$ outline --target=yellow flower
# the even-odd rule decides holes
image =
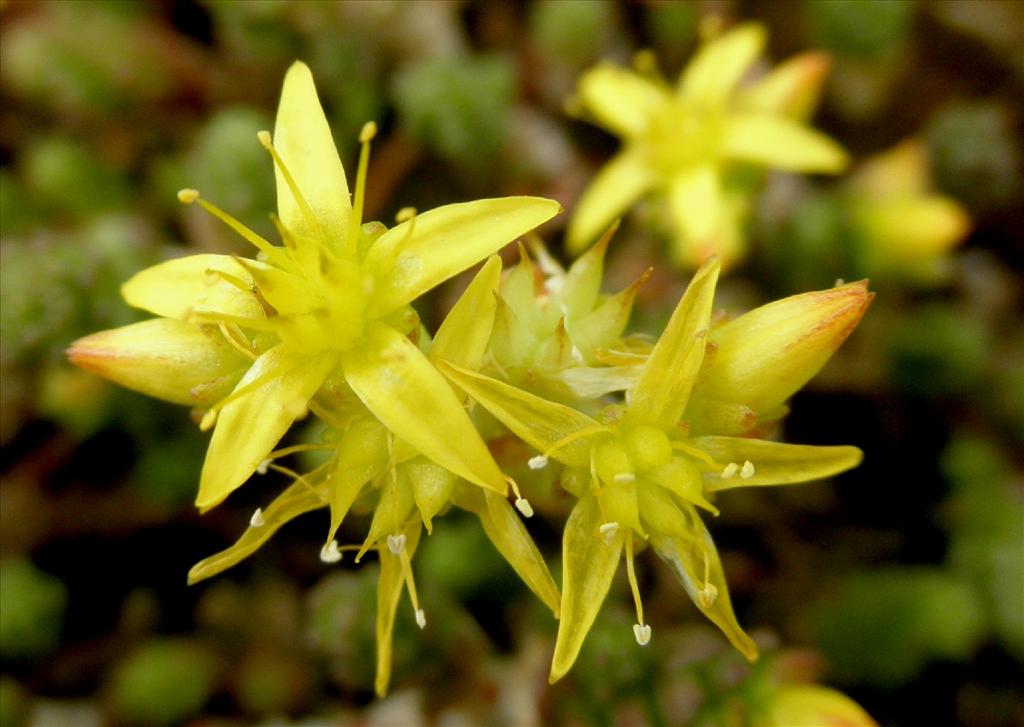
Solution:
[[[754,719],[754,727],[877,727],[877,723],[857,704],[848,697],[837,691],[828,688],[809,685],[790,685],[780,687],[771,697],[762,715]]]
[[[178,193],[184,203],[198,202],[260,250],[256,260],[224,255],[197,255],[169,261],[138,273],[122,287],[127,302],[162,317],[132,329],[100,333],[74,343],[68,354],[74,363],[163,398],[208,406],[201,427],[214,428],[196,503],[203,510],[215,506],[257,470],[294,421],[321,404],[313,399],[323,387],[342,399],[352,393],[391,433],[437,464],[479,486],[504,494],[507,483],[452,389],[408,336],[419,332],[419,320],[409,304],[420,295],[558,213],[557,202],[533,197],[512,197],[449,205],[420,215],[411,214],[390,230],[380,223],[362,224],[364,189],[373,124],[364,127],[355,194],[351,201],[347,181],[308,68],[296,62],[285,77],[274,136],[262,131],[258,138],[272,155],[276,169],[279,231],[285,245],[276,247],[189,189]],[[211,402],[226,381],[234,386],[229,394]],[[225,354],[224,342],[235,350]]]
[[[695,508],[718,512],[707,496],[728,488],[799,483],[832,475],[858,465],[862,452],[850,446],[815,447],[717,435],[693,436],[685,415],[707,353],[712,301],[720,264],[714,258],[699,270],[625,398],[628,404],[607,406],[598,419],[449,363],[438,364],[448,377],[522,439],[541,452],[528,463],[536,470],[554,459],[566,466],[562,484],[579,499],[566,524],[563,542],[563,575],[560,623],[550,677],[554,682],[570,669],[604,599],[624,551],[637,612],[634,636],[642,646],[650,640],[651,628],[645,622],[633,565],[634,550],[648,541],[674,569],[693,601],[749,660],[757,658],[757,647],[736,622],[717,551]],[[817,369],[834,349],[835,335],[816,336],[816,331],[837,326],[834,306],[789,305],[784,305],[786,321],[770,305],[733,322],[744,341],[733,341],[727,330],[720,340],[715,384],[742,383],[756,375],[757,403],[772,406],[794,392],[793,384]],[[861,315],[838,317],[841,328],[853,327]],[[806,337],[794,339],[790,331],[803,329]]]
[[[926,149],[921,142],[911,139],[864,162],[850,181],[848,192],[854,233],[860,245],[860,265],[873,276],[915,278],[926,282],[941,279],[947,273],[949,251],[964,239],[970,226],[970,220],[965,210],[955,200],[932,192],[930,188]]]
[[[560,596],[543,558],[507,499],[490,489],[471,486],[396,438],[361,404],[342,413],[324,410],[334,428],[321,448],[332,450],[330,460],[312,472],[301,476],[271,462],[304,447],[299,445],[270,454],[268,466],[293,476],[294,483],[264,510],[256,511],[248,529],[235,544],[193,566],[188,577],[191,584],[222,572],[253,553],[289,520],[313,509],[330,508],[331,521],[320,557],[326,562],[337,562],[345,550],[357,550],[356,562],[370,549],[376,550],[380,560],[377,613],[377,694],[385,695],[390,677],[393,627],[402,590],[408,589],[416,621],[423,629],[427,618],[419,603],[411,563],[424,527],[431,532],[433,518],[453,504],[477,515],[490,540],[534,592],[558,617]],[[493,327],[501,265],[498,256],[490,257],[449,313],[426,353],[432,359],[443,359],[471,368],[479,367]],[[370,489],[378,496],[369,530],[363,544],[339,546],[334,537],[352,505]],[[530,506],[521,498],[516,505],[528,515]]]
[[[828,62],[819,54],[803,54],[782,65],[750,87],[738,86],[763,50],[766,32],[757,24],[744,24],[702,46],[674,86],[650,74],[643,75],[604,63],[583,74],[577,94],[581,107],[600,125],[623,138],[624,148],[599,172],[578,203],[568,227],[568,249],[578,254],[613,220],[650,191],[666,199],[674,231],[673,257],[679,265],[695,267],[716,253],[726,265],[742,255],[742,224],[749,194],[728,180],[739,164],[796,172],[838,173],[847,165],[847,155],[834,141],[800,122],[814,105]]]

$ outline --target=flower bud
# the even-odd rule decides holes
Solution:
[[[759,727],[877,727],[876,722],[858,705],[848,697],[837,691],[828,688],[806,685],[782,687],[771,699],[766,718],[758,722]]]
[[[741,403],[760,413],[778,406],[798,390],[822,368],[832,354],[854,329],[874,296],[867,289],[867,280],[794,296],[762,306],[712,331],[703,375],[694,392],[694,397],[702,401],[714,400]]]
[[[77,340],[68,349],[67,356],[74,365],[102,376],[123,386],[170,402],[193,406],[215,401],[231,390],[251,363],[237,351],[215,329],[211,334],[193,324],[177,320],[158,318],[96,333]]]

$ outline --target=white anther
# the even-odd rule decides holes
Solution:
[[[528,467],[532,470],[540,470],[547,466],[549,459],[541,454],[528,459]]]
[[[261,475],[267,474],[269,465],[270,465],[271,461],[270,459],[265,459],[256,467],[256,472]]]
[[[722,471],[720,476],[724,479],[730,478],[736,475],[739,470],[739,466],[735,463],[728,463]]]
[[[406,543],[406,538],[405,534],[389,534],[387,537],[387,544],[391,553],[395,555],[400,555],[404,550]]]
[[[177,196],[178,200],[183,204],[191,204],[197,200],[200,195],[198,191],[194,189],[186,188],[178,191]]]
[[[613,539],[618,531],[620,526],[618,522],[613,521],[604,523],[598,528],[605,541],[610,543]]]
[[[717,597],[718,593],[717,587],[710,583],[706,583],[703,589],[698,592],[698,603],[703,608],[710,608]]]
[[[614,475],[613,479],[615,483],[626,484],[631,483],[635,481],[636,477],[634,473],[626,472],[622,472]]]
[[[359,138],[360,143],[366,143],[372,140],[377,135],[377,124],[373,121],[368,121],[362,127]]]
[[[834,285],[835,287],[839,287],[845,284],[845,280],[841,277],[836,279]]]
[[[637,642],[640,646],[645,646],[650,642],[651,636],[651,629],[650,625],[643,624],[634,624],[633,629],[634,635]]]
[[[573,345],[571,349],[571,353],[572,359],[576,362],[581,364],[584,363],[584,357],[581,351],[577,346]]]
[[[270,132],[267,130],[262,130],[257,132],[257,138],[263,147],[268,148],[272,145],[272,138]]]
[[[545,280],[543,285],[547,292],[553,295],[559,293],[563,287],[565,281],[563,276],[559,275],[553,275],[555,276],[549,277]]]
[[[426,624],[426,620],[425,613],[423,609],[416,609],[415,614],[415,619],[417,624],[421,630],[425,628]]]
[[[743,479],[749,479],[754,476],[755,472],[755,467],[751,461],[746,460],[740,470],[740,477]]]
[[[518,497],[515,502],[516,507],[524,517],[529,518],[534,515],[534,511],[531,505],[527,499],[520,497]]]
[[[342,558],[342,553],[339,548],[336,540],[331,540],[330,542],[323,546],[320,552],[320,558],[323,563],[334,563],[339,562]]]
[[[250,526],[256,528],[262,527],[265,523],[265,519],[261,508],[257,508],[252,515],[250,519]]]

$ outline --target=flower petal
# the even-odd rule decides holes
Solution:
[[[562,209],[556,201],[544,198],[520,196],[480,200],[444,206],[421,214],[390,229],[379,237],[367,253],[364,266],[374,277],[376,286],[372,294],[370,315],[380,317],[409,302],[555,216]]]
[[[270,504],[262,513],[263,522],[260,526],[251,525],[232,546],[201,561],[192,567],[188,574],[188,583],[191,585],[220,573],[248,557],[266,542],[282,525],[304,513],[326,506],[326,502],[321,493],[302,482],[297,482],[289,487]]]
[[[703,360],[712,305],[719,268],[718,259],[712,259],[699,269],[678,304],[667,326],[645,363],[636,386],[631,390],[626,419],[636,424],[653,424],[662,428],[674,427],[685,409]]]
[[[783,115],[796,120],[803,120],[809,117],[818,103],[822,87],[831,65],[830,57],[825,53],[813,51],[799,54],[776,66],[773,70],[753,84],[740,90],[737,95],[736,106],[745,111]]]
[[[841,146],[822,133],[782,117],[765,114],[744,114],[731,116],[726,119],[721,141],[723,154],[732,159],[760,164],[772,168],[795,172],[839,173],[848,165],[848,156]]]
[[[217,312],[246,318],[263,319],[265,315],[255,295],[245,292],[218,276],[217,271],[232,276],[249,286],[253,283],[250,274],[232,257],[227,255],[201,254],[173,259],[142,270],[122,285],[121,292],[128,304],[166,318],[184,318],[193,312]],[[245,264],[264,268],[262,263],[248,259]]]
[[[444,374],[523,440],[540,451],[545,452],[578,432],[592,430],[596,433],[602,427],[598,422],[572,408],[546,400],[484,375],[466,370],[442,361],[437,364]],[[550,456],[570,466],[585,467],[590,464],[590,448],[589,437],[581,437],[557,448]]]
[[[652,534],[650,541],[659,555],[672,566],[678,578],[695,604],[727,637],[732,644],[750,661],[758,659],[758,647],[739,625],[732,608],[727,585],[717,550],[710,535],[697,514],[692,508],[686,508],[695,530],[684,537],[670,537]],[[705,582],[705,568],[709,574]],[[713,591],[706,588],[709,583]]]
[[[608,162],[595,176],[576,204],[571,217],[566,237],[567,248],[571,254],[579,254],[616,219],[620,216],[655,183],[656,179],[653,171],[639,149],[627,147]]]
[[[410,482],[415,504],[428,531],[432,531],[432,518],[450,502],[453,489],[460,478],[448,470],[428,460],[424,457],[419,456],[401,465],[401,476],[407,477]]]
[[[754,473],[746,479],[737,475],[729,478],[715,476],[705,477],[704,490],[717,491],[738,487],[795,484],[828,477],[855,467],[862,461],[863,453],[855,446],[818,446],[787,444],[763,440],[744,438],[710,436],[687,439],[687,444],[700,449],[720,463],[743,463],[749,461],[754,465]]]
[[[275,124],[273,143],[322,229],[332,243],[339,244],[347,234],[351,203],[345,174],[327,121],[318,97],[310,69],[303,62],[294,62],[285,76]],[[316,238],[319,233],[309,223],[292,193],[280,169],[276,169],[278,213],[283,224],[296,238]]]
[[[363,344],[343,355],[344,378],[370,411],[392,432],[438,464],[478,485],[504,493],[507,486],[503,476],[449,384],[412,342],[392,328],[378,322],[368,327]]]
[[[765,29],[757,23],[747,23],[733,29],[703,46],[685,68],[680,78],[677,92],[680,98],[699,107],[712,108],[722,105],[762,52],[766,39]]]
[[[491,492],[463,486],[456,488],[455,503],[478,516],[486,534],[496,548],[534,594],[538,596],[552,611],[557,619],[560,612],[560,594],[542,556],[519,516],[506,499]]]
[[[854,329],[874,297],[862,281],[832,288],[789,297],[759,307],[713,330],[709,338],[715,352],[702,374],[697,398],[703,401],[713,400],[742,403],[761,415],[785,401],[821,369],[832,354]]]
[[[128,388],[174,403],[195,406],[220,392],[226,395],[242,376],[252,362],[235,350],[216,329],[210,330],[178,320],[157,318],[94,334],[74,341],[66,352],[69,360],[78,367],[97,374]]]
[[[668,188],[668,203],[674,225],[680,232],[688,248],[707,250],[709,255],[719,248],[718,240],[722,226],[722,217],[725,211],[718,169],[713,164],[702,164],[685,170],[672,179]]]
[[[660,108],[671,102],[671,95],[667,89],[632,71],[607,63],[603,63],[583,73],[578,86],[579,99],[598,124],[621,136],[634,137],[644,132],[652,115]]]
[[[388,465],[387,431],[374,416],[356,416],[350,421],[339,439],[329,485],[331,514],[331,520],[327,541],[332,540],[349,510],[367,482],[382,473]]]
[[[577,502],[565,526],[563,541],[563,584],[561,602],[561,615],[549,680],[553,684],[571,668],[608,592],[621,556],[624,535],[621,529],[607,538],[600,533],[601,515],[596,498],[587,494]]]
[[[501,273],[501,261],[499,257],[491,256],[446,316],[435,336],[429,354],[432,359],[443,359],[474,370],[480,367],[492,331],[497,303],[496,297]]]
[[[336,364],[336,357],[330,353],[310,357],[290,352],[281,345],[269,350],[257,359],[236,387],[236,392],[253,382],[262,381],[258,386],[225,405],[219,414],[203,468],[196,505],[204,511],[216,505],[247,480],[299,416],[304,413],[306,405]]]
[[[392,657],[393,630],[397,608],[404,584],[404,575],[400,556],[393,555],[388,548],[379,548],[380,564],[380,575],[378,579],[376,627],[377,661],[375,684],[375,691],[378,697],[385,696],[389,685]],[[418,520],[413,520],[404,531],[406,538],[405,550],[411,560],[418,545],[423,527]]]
[[[767,700],[768,708],[763,719],[755,723],[755,727],[878,727],[877,723],[854,701],[840,692],[828,688],[812,685],[799,684],[783,686]]]

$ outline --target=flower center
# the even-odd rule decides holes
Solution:
[[[700,109],[677,101],[651,119],[647,134],[642,141],[651,164],[667,177],[679,172],[681,168],[711,162],[718,158],[722,126],[722,113],[714,109]]]

